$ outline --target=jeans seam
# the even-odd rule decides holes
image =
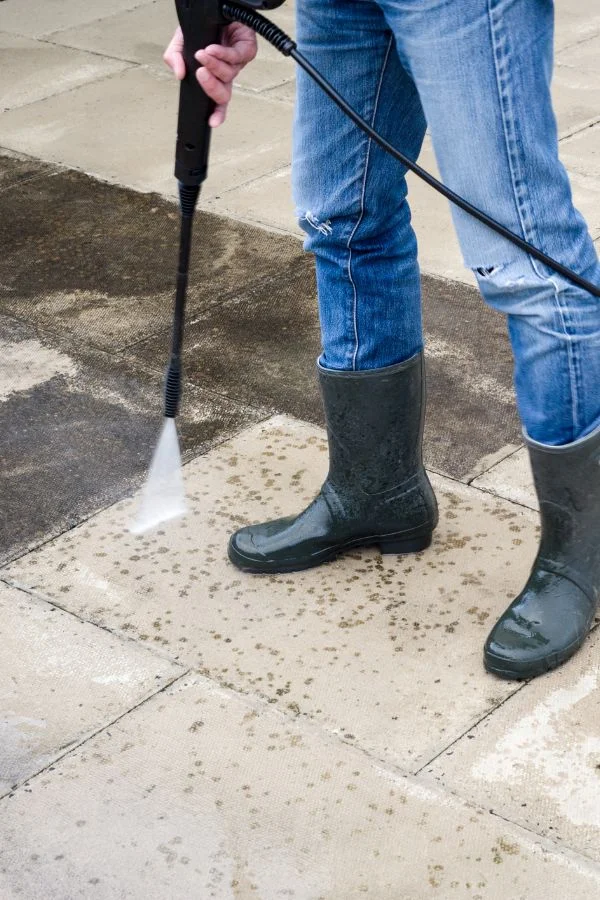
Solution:
[[[501,70],[502,56],[506,62],[509,55],[506,49],[501,46],[500,34],[501,29],[494,15],[494,9],[498,0],[488,0],[488,16],[494,61],[494,66],[506,151],[514,202],[523,238],[531,243],[537,243],[537,236],[534,228],[525,226],[524,209],[526,205],[526,193],[520,192],[517,182],[518,174],[515,169],[515,159],[511,146],[515,142],[514,117],[510,116],[510,111],[507,107],[510,101],[509,92],[505,89]],[[530,263],[536,275],[544,277],[537,267],[534,258],[528,257]]]
[[[352,276],[352,241],[364,217],[366,188],[372,140],[369,136],[367,143],[367,148],[361,192],[359,217],[348,239],[347,246],[348,254],[347,273],[353,289],[353,323],[355,339],[355,347],[352,359],[352,370],[356,371],[356,360],[359,348],[358,320],[357,322],[358,298],[356,285]],[[370,123],[374,128],[382,85],[393,42],[393,35],[390,35],[387,49],[384,58],[376,92],[373,112]]]
[[[577,437],[579,432],[579,403],[578,398],[581,387],[581,381],[576,349],[570,338],[577,335],[577,329],[569,329],[568,317],[568,307],[564,310],[560,300],[560,291],[554,279],[548,278],[553,288],[555,304],[558,311],[565,335],[567,337],[566,348],[568,364],[571,401],[571,421],[573,430],[571,441]]]
[[[510,101],[509,92],[503,87],[501,68],[501,55],[508,61],[508,52],[501,48],[500,34],[501,30],[494,15],[494,9],[498,0],[488,0],[488,15],[500,110],[505,141],[505,146],[510,174],[514,201],[523,236],[528,241],[539,246],[538,234],[533,226],[527,227],[525,220],[528,193],[520,191],[517,183],[518,173],[515,169],[516,163],[511,147],[511,142],[515,143],[514,120],[509,114],[507,107]],[[532,257],[527,255],[528,260],[536,276],[552,285],[555,306],[559,314],[566,340],[571,400],[571,418],[573,433],[577,433],[578,408],[577,391],[579,381],[575,356],[570,339],[571,333],[568,326],[568,310],[563,309],[560,300],[560,293],[554,279],[545,275]]]

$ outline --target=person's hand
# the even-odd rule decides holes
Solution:
[[[255,58],[257,51],[257,41],[255,31],[239,23],[231,23],[224,28],[222,34],[222,44],[211,44],[196,54],[196,58],[201,65],[196,74],[199,83],[205,92],[217,105],[208,123],[213,127],[217,127],[225,121],[228,104],[231,98],[233,81],[246,64]],[[178,79],[182,80],[185,76],[186,71],[183,53],[183,35],[179,26],[163,55],[164,62],[171,68]]]

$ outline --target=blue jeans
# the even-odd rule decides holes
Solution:
[[[557,129],[549,92],[553,60],[553,0],[297,0],[297,41],[300,50],[377,130],[411,159],[417,159],[428,126],[443,182],[517,233],[595,283],[600,283],[600,264],[584,220],[573,205],[568,177],[558,158]],[[299,70],[294,135],[293,189],[298,218],[306,234],[305,248],[315,254],[323,351],[319,362],[326,368],[349,370],[378,368],[405,360],[423,348],[417,247],[407,200],[406,170],[353,125],[304,73]],[[600,427],[600,301],[551,271],[459,209],[451,209],[465,264],[475,271],[484,301],[506,315],[514,355],[517,402],[526,433],[538,442],[556,445],[568,443]]]

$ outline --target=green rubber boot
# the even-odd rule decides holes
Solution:
[[[542,530],[540,548],[525,588],[499,620],[488,637],[484,650],[484,662],[488,671],[507,679],[528,679],[544,673],[560,665],[575,653],[583,643],[594,620],[600,593],[600,428],[591,434],[571,444],[554,447],[527,440],[537,494],[539,499]]]
[[[424,364],[421,352],[405,362],[381,369],[352,372],[318,369],[328,431],[330,464],[328,476],[315,500],[300,515],[242,528],[231,537],[228,550],[230,560],[241,570],[258,573],[290,572],[316,566],[347,550],[366,545],[378,545],[383,553],[417,552],[429,546],[437,518],[437,504],[422,462],[422,438],[424,414]]]

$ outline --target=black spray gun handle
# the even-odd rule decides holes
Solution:
[[[221,14],[219,0],[175,0],[180,25],[183,33],[184,47],[183,54],[186,67],[186,74],[180,85],[179,109],[177,135],[175,176],[182,185],[198,186],[205,180],[207,173],[210,138],[210,128],[208,121],[215,107],[215,103],[205,93],[198,82],[196,73],[200,65],[195,58],[197,51],[215,43],[220,43],[221,30],[226,21]]]
[[[230,22],[221,13],[222,0],[175,0],[178,16],[184,39],[184,58],[186,66],[186,75],[180,86],[180,93],[175,175],[182,185],[198,186],[205,180],[207,173],[211,130],[208,121],[215,108],[215,103],[204,92],[197,80],[196,73],[200,65],[195,58],[197,51],[220,41],[222,27]],[[243,0],[236,5],[253,9],[272,9],[282,4],[285,0]]]

